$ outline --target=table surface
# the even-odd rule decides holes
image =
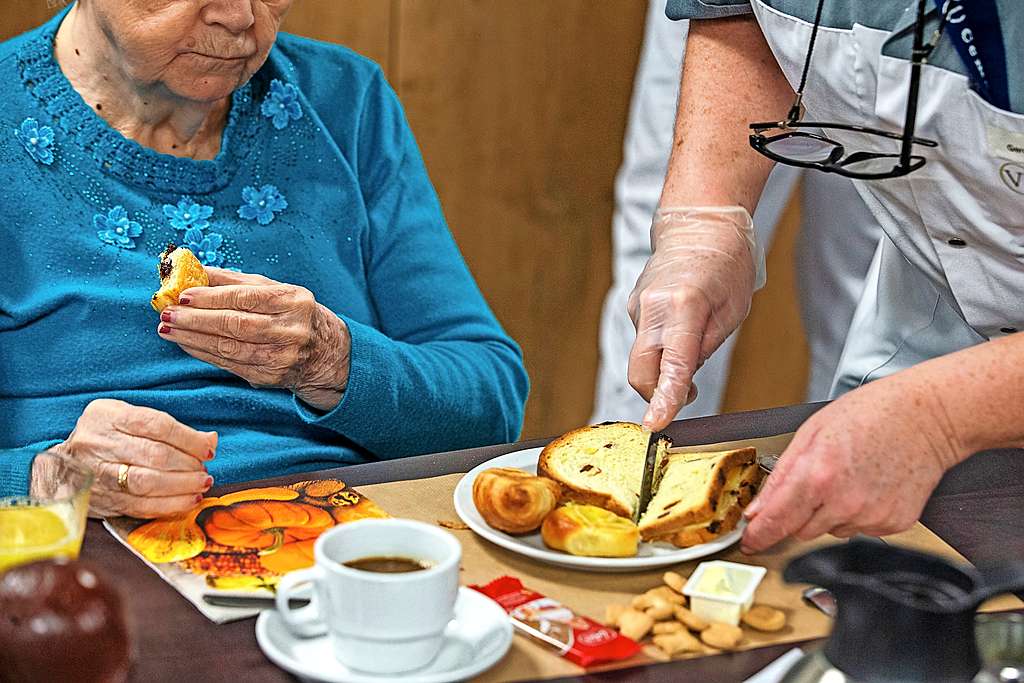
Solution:
[[[81,557],[93,563],[118,584],[127,606],[135,657],[132,673],[133,681],[193,680],[262,682],[295,680],[269,662],[256,645],[253,618],[215,626],[107,533],[98,521],[89,522]],[[1024,513],[1024,452],[1014,450],[982,452],[947,473],[925,510],[921,521],[974,563],[1024,557],[1024,535],[1020,532]],[[761,649],[565,679],[583,681],[742,681],[794,646],[790,644]],[[545,444],[546,440],[531,441],[347,467],[342,470],[304,474],[270,481],[297,481],[313,474],[339,476],[353,486],[423,478],[461,472],[506,452]],[[671,425],[667,431],[677,443],[699,444],[768,436],[792,431],[824,403],[819,403],[680,421]],[[251,483],[215,488],[216,493],[248,487]]]

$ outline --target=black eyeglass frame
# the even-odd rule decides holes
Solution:
[[[824,0],[819,0],[808,52],[796,98],[785,121],[750,123],[749,128],[753,131],[749,138],[750,146],[764,156],[782,164],[827,172],[855,179],[876,180],[902,177],[923,167],[926,162],[925,157],[912,153],[914,144],[934,148],[939,144],[932,140],[914,136],[917,112],[921,68],[935,44],[924,44],[925,0],[918,0],[917,18],[915,22],[907,106],[902,134],[859,125],[839,123],[803,121],[802,97],[817,32],[820,23]],[[899,154],[859,151],[847,154],[844,145],[823,134],[826,130],[847,130],[901,141]],[[826,159],[818,161],[794,159],[772,151],[769,146],[776,141],[795,137],[813,139],[833,146]],[[897,163],[888,171],[870,172],[853,170],[847,166],[874,159],[894,159]],[[766,130],[782,130],[778,135],[764,136]],[[941,35],[945,21],[944,15],[936,35]],[[821,133],[806,131],[800,128],[817,128]]]

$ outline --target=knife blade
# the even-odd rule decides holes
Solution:
[[[652,496],[652,488],[656,465],[659,442],[662,436],[660,432],[656,432],[650,431],[644,466],[643,474],[637,510],[637,518],[641,515],[649,503]]]

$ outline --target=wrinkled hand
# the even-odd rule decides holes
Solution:
[[[877,537],[905,530],[914,524],[943,473],[967,455],[932,389],[912,384],[900,373],[856,389],[823,408],[802,425],[776,465],[759,495],[744,513],[749,521],[741,543],[744,552],[759,552],[791,536],[806,541],[827,533],[844,538],[860,533]]]
[[[350,337],[343,321],[317,302],[310,291],[302,287],[281,283],[259,275],[241,273],[215,268],[207,268],[211,286],[187,289],[180,295],[178,304],[163,309],[158,332],[162,338],[177,343],[187,354],[237,375],[254,386],[289,390],[309,405],[324,411],[334,408],[339,402],[347,384],[349,365]]]
[[[213,458],[217,443],[216,432],[199,432],[179,422],[167,413],[110,399],[98,399],[89,403],[66,441],[52,449],[71,457],[94,472],[95,476],[90,499],[90,516],[127,515],[142,518],[162,517],[183,512],[195,506],[214,482],[205,470],[205,462]],[[48,478],[55,476],[49,459],[39,457],[32,469],[32,490],[46,490],[53,487]],[[129,464],[126,492],[117,484],[120,464]]]
[[[739,325],[748,313],[755,284],[757,257],[751,216],[744,208],[729,207],[658,209],[652,228],[653,253],[629,298],[628,309],[638,333],[630,354],[628,375],[630,383],[650,404],[643,424],[658,431],[669,424],[683,405],[696,397],[691,383],[693,374]]]

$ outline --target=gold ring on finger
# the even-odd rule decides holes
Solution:
[[[129,464],[121,463],[118,468],[117,483],[121,491],[128,493],[128,475],[130,466]]]

